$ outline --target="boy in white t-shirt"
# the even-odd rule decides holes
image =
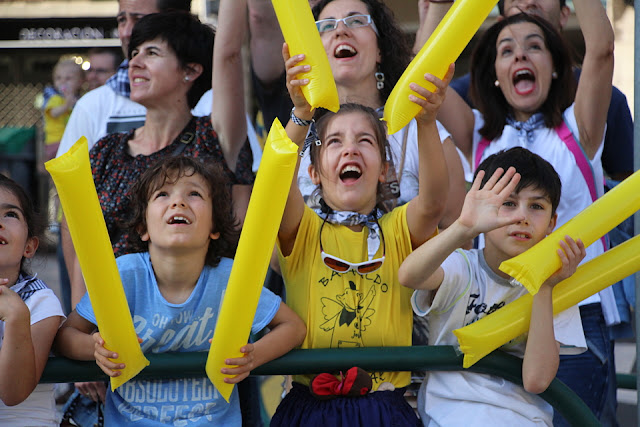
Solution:
[[[491,155],[481,164],[457,221],[437,236],[425,243],[405,259],[399,271],[399,280],[403,285],[416,289],[412,298],[413,310],[419,315],[428,316],[431,345],[459,345],[452,331],[472,323],[527,293],[526,288],[498,269],[500,263],[525,251],[547,236],[555,228],[561,184],[557,173],[547,161],[525,149],[518,147]],[[555,285],[573,274],[586,253],[583,243],[566,235],[557,251],[563,266],[545,282],[534,297],[529,333],[515,339],[504,345],[501,349],[523,358],[522,376],[524,388],[494,376],[467,372],[429,372],[420,388],[418,408],[424,425],[485,425],[490,422],[495,425],[552,425],[553,409],[536,393],[542,393],[556,376],[560,354],[572,354],[584,351],[586,347],[577,306],[553,316],[552,290]],[[463,244],[484,232],[485,248],[467,251],[457,249]]]

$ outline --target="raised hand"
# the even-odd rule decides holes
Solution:
[[[286,85],[291,99],[298,114],[303,114],[308,115],[311,111],[311,107],[302,92],[301,87],[310,83],[308,78],[299,79],[296,77],[300,74],[309,72],[311,68],[310,65],[297,65],[305,59],[305,55],[301,54],[291,57],[287,43],[283,43],[282,54],[285,62],[286,74]]]
[[[472,231],[473,236],[487,232],[523,220],[521,216],[500,215],[499,211],[504,202],[507,198],[515,189],[520,180],[520,176],[512,166],[505,173],[502,168],[498,168],[481,189],[480,187],[485,173],[482,169],[478,173],[471,188],[465,198],[464,204],[458,222]]]
[[[409,100],[422,107],[422,110],[416,115],[416,120],[423,123],[434,122],[439,109],[444,100],[447,88],[453,77],[455,68],[454,64],[450,64],[446,74],[442,80],[431,74],[425,74],[424,79],[435,86],[435,90],[431,92],[424,87],[416,83],[412,82],[409,86],[412,91],[416,92],[419,96],[412,94],[409,96]]]

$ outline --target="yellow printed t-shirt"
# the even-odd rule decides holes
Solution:
[[[307,324],[307,335],[302,345],[303,349],[322,348],[343,348],[411,345],[412,327],[412,309],[410,301],[413,290],[399,285],[397,273],[402,262],[412,251],[411,240],[406,218],[406,204],[383,216],[379,221],[386,243],[386,257],[381,269],[363,276],[353,270],[345,274],[336,273],[325,266],[321,258],[319,242],[319,232],[323,219],[306,205],[292,252],[288,257],[283,257],[279,249],[279,257],[286,290],[286,302]],[[323,229],[322,240],[324,252],[354,263],[367,261],[367,242],[368,230],[365,226],[361,232],[355,232],[344,226],[326,223]],[[374,391],[382,382],[390,382],[397,387],[407,386],[410,382],[410,372],[376,372],[371,374]],[[308,385],[312,376],[295,376],[293,380]],[[382,257],[382,243],[374,258]]]

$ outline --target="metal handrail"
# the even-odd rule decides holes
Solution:
[[[283,356],[253,370],[251,374],[258,375],[309,374],[343,370],[356,365],[368,371],[452,371],[463,370],[462,365],[463,356],[450,346],[414,346],[412,347],[382,347],[331,349],[294,350]],[[145,354],[151,363],[135,379],[181,378],[205,376],[206,352],[198,353],[179,353]],[[572,390],[555,378],[548,389],[539,395],[575,426],[600,426],[599,422],[583,401]],[[41,378],[40,383],[58,383],[82,381],[107,380],[106,376],[94,362],[82,362],[58,357],[50,358]],[[467,370],[498,376],[522,386],[522,360],[518,358],[499,351],[494,351]]]

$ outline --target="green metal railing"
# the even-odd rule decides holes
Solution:
[[[256,375],[309,374],[341,370],[356,365],[368,371],[451,371],[462,370],[463,357],[450,346],[415,346],[413,347],[395,347],[295,350],[252,371]],[[208,353],[165,353],[163,354],[145,354],[151,363],[135,379],[179,378],[205,376],[204,368]],[[575,426],[587,427],[600,425],[597,419],[582,400],[557,378],[541,396]],[[40,382],[51,383],[101,380],[108,379],[94,362],[84,362],[74,361],[64,358],[50,358]],[[498,376],[522,386],[521,370],[523,360],[499,351],[495,351],[471,367],[470,371]]]

